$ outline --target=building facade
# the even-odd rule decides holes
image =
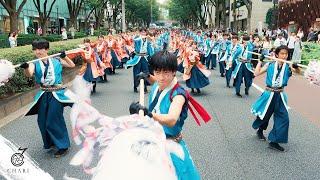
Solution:
[[[70,27],[70,18],[67,4],[67,0],[57,0],[53,6],[48,22],[48,33],[60,33],[61,27]],[[24,6],[19,16],[18,23],[18,29],[21,31],[19,32],[27,34],[32,32],[30,31],[36,31],[40,25],[39,24],[39,15],[37,10],[32,0],[28,0]],[[10,31],[10,20],[9,15],[4,7],[0,3],[0,31],[7,33]],[[89,10],[82,8],[80,11],[78,18],[77,16],[78,22],[77,27],[81,27],[84,26],[85,17]],[[47,9],[48,9],[52,2],[52,0],[48,0]],[[19,6],[22,0],[17,0],[17,6]]]
[[[252,0],[252,14],[250,22],[251,22],[251,29],[248,31],[253,31],[257,28],[263,28],[267,27],[267,24],[265,23],[267,11],[274,6],[277,1],[271,0]],[[237,16],[236,20],[238,23],[238,30],[246,30],[248,21],[248,11],[245,5],[243,5],[242,0],[238,0],[235,2],[241,4],[237,7],[235,11]],[[232,28],[234,23],[233,10],[231,7],[233,6],[234,0],[226,0],[225,7],[226,5],[225,10],[226,11],[222,16],[224,15],[227,17],[223,17],[227,20],[224,23],[220,22],[220,27],[225,28],[230,27],[228,28]],[[213,26],[214,27],[218,27],[219,25],[215,25],[216,8],[211,3],[212,8],[210,8],[211,12],[211,16],[207,16],[207,23],[209,27]],[[223,8],[221,7],[217,7],[221,10]],[[221,14],[220,17],[221,18]]]
[[[256,29],[266,28],[267,24],[265,23],[267,11],[274,6],[274,4],[272,0],[252,0],[252,6],[251,25],[251,29],[247,31],[253,31]],[[237,7],[236,12],[237,17],[236,19],[238,22],[238,29],[245,30],[246,30],[248,21],[248,11],[246,7],[247,6],[242,6],[238,8]],[[233,14],[232,16],[233,10],[229,8],[230,13],[231,12],[229,17],[230,27],[233,27],[234,19]],[[231,2],[228,4],[231,4],[235,1],[233,0],[228,1]],[[232,6],[233,5],[229,6],[230,7]]]
[[[311,27],[315,29],[316,31],[320,31],[320,0],[283,0],[279,2],[279,23],[280,27],[288,29],[289,32],[296,32],[300,28],[305,32],[303,33],[307,33]]]

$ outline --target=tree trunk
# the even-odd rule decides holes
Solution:
[[[222,8],[221,13],[222,11],[221,15],[222,13],[221,18],[222,16],[221,21],[219,27],[220,27],[222,23],[222,28],[224,28],[228,27],[226,14],[226,10],[227,10],[224,1],[222,5]],[[231,13],[230,11],[229,13]]]
[[[238,31],[237,14],[236,13],[236,4],[237,2],[238,1],[234,0],[233,4],[234,2],[233,6],[234,4],[233,9],[233,31],[236,32]]]
[[[77,23],[77,19],[76,16],[70,14],[70,26],[71,24],[70,28],[73,24],[73,26],[76,30],[77,29],[78,29]]]
[[[251,30],[251,19],[252,11],[252,7],[251,5],[249,9],[249,7],[247,8],[248,12],[247,23],[247,31],[250,32]]]
[[[220,27],[220,18],[221,6],[220,2],[217,2],[215,12],[215,27]]]
[[[17,12],[9,12],[10,22],[10,32],[17,32],[18,30],[18,16]]]
[[[103,16],[101,12],[102,11],[104,10],[99,10],[100,12],[99,11],[95,17],[96,19],[96,27],[99,31],[101,23],[101,19]]]
[[[40,26],[42,30],[42,36],[46,36],[47,34],[47,19],[45,18],[41,18],[40,16]]]
[[[113,28],[116,29],[116,23],[117,11],[115,10],[114,9],[112,17],[113,21]]]

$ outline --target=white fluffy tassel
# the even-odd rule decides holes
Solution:
[[[77,75],[73,81],[72,90],[75,94],[83,100],[86,101],[86,100],[90,100],[90,96],[92,88],[92,84],[84,80],[82,76]]]
[[[312,83],[320,86],[320,62],[318,61],[311,61],[308,66],[308,67],[305,72],[304,75],[306,78],[307,79]]]
[[[15,72],[15,69],[12,63],[12,62],[9,61],[4,59],[0,59],[0,86],[4,85],[4,83],[8,82],[8,80],[12,77]]]

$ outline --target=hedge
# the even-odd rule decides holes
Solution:
[[[16,93],[23,92],[32,89],[35,85],[35,83],[34,78],[28,78],[23,74],[23,70],[20,68],[16,68],[16,72],[12,78],[3,86],[0,86],[0,99],[3,98],[10,96]],[[8,48],[0,49],[0,59],[6,59],[10,61],[14,64],[19,64],[17,63],[25,62],[30,60],[35,59],[35,57],[32,51],[31,45],[26,45],[28,46],[24,46],[12,48]],[[77,39],[65,41],[54,42],[50,43],[49,55],[57,53],[61,51],[62,50],[68,50],[72,49],[77,48],[79,44],[83,42],[83,38],[79,39]],[[90,39],[95,40],[98,38],[93,36],[94,37],[89,37]]]
[[[34,34],[19,34],[18,38],[17,39],[18,46],[30,45],[34,39],[41,38],[48,40],[50,42],[61,41],[63,36],[55,34],[45,36],[41,36]],[[0,36],[0,48],[9,48],[10,46],[9,47],[8,35],[5,34]],[[83,32],[76,32],[75,35],[75,39],[80,38],[86,37],[87,35]],[[71,39],[71,33],[68,33],[68,39]]]
[[[319,62],[320,58],[320,44],[313,43],[309,42],[305,42],[303,43],[302,60],[308,61],[313,60],[318,60]],[[309,62],[305,62],[306,65]]]

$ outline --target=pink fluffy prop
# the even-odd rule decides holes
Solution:
[[[308,67],[305,71],[304,75],[308,81],[309,80],[312,84],[316,84],[316,85],[320,86],[320,62],[318,61],[311,61],[308,66]]]

